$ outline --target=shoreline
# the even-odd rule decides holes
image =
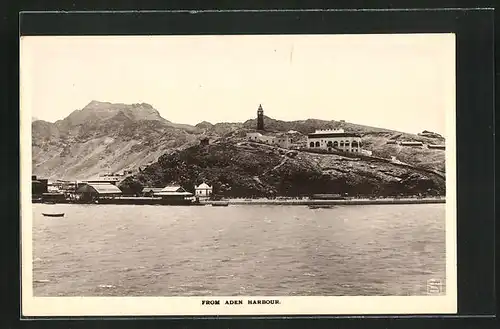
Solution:
[[[393,205],[416,204],[444,204],[447,200],[444,198],[402,198],[398,199],[392,198],[366,199],[332,199],[328,200],[314,199],[283,199],[279,200],[263,199],[225,199],[217,201],[213,200],[202,200],[198,203],[194,202],[190,203],[181,202],[177,203],[166,202],[160,199],[139,197],[139,198],[129,197],[103,200],[97,203],[83,203],[67,201],[37,202],[32,203],[49,204],[75,204],[98,205],[149,205],[172,206],[208,206],[225,204],[230,205],[245,205],[254,206],[271,205],[294,206],[353,205]]]
[[[446,202],[445,198],[421,198],[423,199],[409,198],[394,199],[388,198],[382,199],[358,199],[336,200],[239,200],[235,199],[216,201],[200,201],[201,204],[209,205],[220,202],[226,202],[230,205],[297,205],[301,206],[318,205],[361,205],[406,204],[443,204]]]

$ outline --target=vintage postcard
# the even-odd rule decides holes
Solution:
[[[353,35],[72,36],[29,36],[20,38],[20,76],[22,239],[22,316],[170,315],[174,316],[247,315],[311,315],[454,314],[457,310],[455,125],[455,34],[363,34]]]

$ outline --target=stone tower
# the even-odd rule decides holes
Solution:
[[[257,112],[257,130],[264,130],[264,115],[263,110],[261,104],[260,104],[258,109]]]

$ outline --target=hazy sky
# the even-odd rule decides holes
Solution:
[[[158,110],[163,117],[173,122],[195,124],[205,120],[213,123],[243,121],[255,116],[258,105],[262,104],[266,115],[276,119],[297,120],[312,118],[331,120],[339,120],[415,133],[425,129],[445,134],[445,111],[454,111],[455,69],[455,40],[452,34],[414,35],[217,36],[63,37],[23,37],[21,43],[21,97],[28,97],[33,116],[48,121],[62,119],[74,110],[82,108],[92,100],[122,103],[149,103]]]

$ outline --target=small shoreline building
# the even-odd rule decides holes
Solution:
[[[204,182],[198,186],[195,187],[195,197],[200,200],[207,199],[209,199],[211,196],[213,192],[213,188]]]
[[[313,133],[308,134],[307,139],[307,147],[311,149],[325,149],[330,151],[333,150],[338,150],[346,152],[361,152],[361,137],[359,134],[346,132],[342,129],[328,129],[326,130],[317,130]]]
[[[163,189],[164,188],[152,187],[144,187],[141,192],[143,196],[152,197],[157,193],[161,192]]]
[[[154,195],[162,198],[164,202],[168,202],[170,204],[186,204],[191,202],[189,198],[193,196],[193,194],[187,191],[179,185],[168,186],[164,187],[161,191],[154,193]]]

